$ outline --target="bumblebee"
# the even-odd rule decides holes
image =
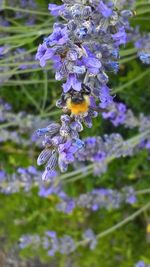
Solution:
[[[62,96],[62,101],[66,103],[65,104],[66,108],[70,111],[72,115],[81,115],[87,112],[88,112],[90,105],[90,101],[91,89],[87,86],[84,84],[82,84],[82,90],[79,92],[78,92],[74,90],[73,89],[68,92],[70,93],[64,94]]]
[[[89,110],[99,112],[106,112],[109,110],[102,108],[94,106],[91,106],[90,96],[92,96],[92,94],[91,90],[87,85],[83,84],[82,83],[82,87],[81,91],[78,92],[72,89],[66,94],[64,93],[62,93],[61,98],[56,102],[57,107],[62,108],[63,108],[64,112],[71,112],[71,115],[77,116],[86,114]]]

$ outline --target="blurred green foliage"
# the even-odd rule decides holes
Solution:
[[[150,200],[150,195],[142,195],[138,197],[139,200],[136,206],[130,208],[126,205],[117,210],[103,210],[93,213],[81,209],[77,209],[70,215],[65,215],[55,210],[55,205],[57,201],[56,197],[44,198],[40,198],[36,188],[33,188],[32,192],[26,194],[22,192],[11,195],[6,195],[0,194],[0,235],[4,240],[3,249],[8,250],[16,243],[22,234],[37,233],[41,235],[47,230],[55,230],[59,236],[65,234],[69,234],[76,240],[80,240],[83,229],[92,228],[97,234],[117,223]],[[149,244],[147,240],[146,225],[150,216],[150,212],[146,212],[122,228],[100,240],[95,250],[91,251],[86,247],[80,248],[69,256],[57,255],[54,259],[48,257],[46,252],[41,249],[37,251],[33,248],[28,248],[21,252],[21,257],[30,258],[39,255],[40,259],[45,262],[55,262],[56,266],[64,267],[70,263],[72,267],[110,267],[114,266],[125,267],[131,267],[140,259],[145,259],[150,262]],[[54,118],[57,120],[57,116],[50,116],[51,112],[57,110],[54,103],[61,93],[60,84],[50,80],[55,78],[51,67],[50,70],[40,70],[27,73],[10,72],[12,77],[0,88],[1,96],[4,100],[12,105],[15,112],[24,111],[32,114],[43,115],[47,116],[50,120]],[[91,190],[96,187],[102,187],[119,189],[127,185],[131,185],[137,190],[149,188],[150,180],[150,172],[148,154],[146,151],[142,151],[132,158],[124,158],[113,160],[110,164],[107,172],[99,177],[93,177],[90,175],[76,182],[66,184],[65,189],[68,194],[72,196],[76,196],[80,194]],[[150,89],[150,76],[148,73],[132,83],[132,81],[146,71],[147,67],[143,66],[138,59],[134,59],[122,64],[118,75],[111,75],[110,84],[113,89],[118,91],[116,98],[120,101],[125,102],[137,115],[141,112],[149,115]],[[9,172],[13,172],[18,166],[25,167],[32,165],[36,165],[36,158],[38,151],[34,150],[33,155],[29,157],[29,151],[12,143],[8,142],[1,146],[0,160],[1,164]],[[108,122],[103,121],[100,117],[94,120],[94,127],[84,132],[82,136],[103,135],[104,133],[119,132],[126,138],[133,136],[134,131],[126,130],[122,127],[115,128]],[[4,10],[3,12],[7,19],[11,15],[11,23],[10,32],[7,33],[8,38],[11,36],[16,36],[14,45],[20,45],[19,33],[15,33],[11,34],[11,27],[22,27],[22,32],[25,28],[22,20],[15,20],[13,11]],[[27,44],[22,46],[28,51],[35,48],[33,55],[35,55],[37,46],[41,42],[45,35],[37,36],[37,28],[33,25],[30,29],[34,36],[26,40]],[[132,19],[133,27],[140,24],[141,30],[149,31],[149,21],[144,20],[143,17],[149,19],[149,13]],[[47,29],[52,32],[52,22],[49,28],[50,16],[46,18],[39,15],[37,19],[38,31]],[[39,11],[47,12],[47,4],[54,1],[47,1],[37,0],[40,6]],[[132,48],[132,46],[124,48],[123,46],[122,51]],[[8,60],[8,64],[14,61]],[[60,3],[59,0],[54,3]],[[128,58],[128,55],[122,58]],[[46,22],[45,26],[41,25]]]

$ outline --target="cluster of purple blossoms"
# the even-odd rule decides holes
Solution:
[[[42,173],[36,169],[32,165],[27,168],[18,168],[16,172],[12,174],[8,174],[4,171],[0,169],[0,193],[8,195],[9,194],[13,194],[22,190],[29,193],[31,189],[36,186],[39,190],[38,195],[41,197],[46,198],[52,195],[58,197],[60,202],[56,207],[57,210],[68,214],[72,212],[76,208],[82,208],[87,209],[92,211],[96,211],[102,208],[104,208],[108,210],[113,209],[117,209],[123,204],[128,204],[133,205],[137,201],[135,192],[132,187],[124,187],[119,191],[111,189],[98,188],[93,190],[90,192],[82,194],[76,198],[70,198],[63,190],[63,186],[59,183],[57,186],[54,182],[54,178],[51,182],[44,184],[42,183],[40,178]]]
[[[109,161],[110,161],[115,158],[124,157],[128,155],[129,156],[133,155],[135,147],[137,146],[132,146],[131,142],[125,141],[124,141],[121,135],[117,133],[116,134],[104,135],[103,138],[99,137],[89,137],[83,140],[85,144],[84,147],[77,153],[76,158],[76,165],[84,163],[91,162],[93,163],[93,174],[98,175],[102,173],[106,172]]]
[[[20,145],[29,146],[34,144],[39,147],[41,147],[41,142],[34,133],[33,131],[36,130],[39,125],[41,126],[39,127],[44,127],[48,124],[49,120],[48,119],[44,119],[39,116],[28,114],[24,111],[20,111],[19,113],[14,113],[10,104],[9,104],[2,99],[0,97],[0,123],[1,127],[0,134],[0,143],[3,143],[7,141],[11,141],[16,144]],[[24,134],[30,135],[29,136],[29,138],[25,138]],[[4,125],[12,127],[10,128],[6,129]]]
[[[137,128],[139,133],[143,133],[149,131],[150,127],[150,116],[146,116],[142,113],[139,114],[139,117],[136,117],[132,111],[131,109],[127,109],[126,105],[123,103],[117,103],[113,102],[109,108],[109,111],[101,113],[104,119],[109,119],[115,127],[121,125],[122,125],[125,127],[130,129]],[[145,137],[141,139],[141,140],[139,143],[139,147],[142,148],[146,148],[149,152],[150,150],[150,138],[149,133],[145,139]]]
[[[91,137],[81,140],[80,141],[79,134],[83,128],[81,122],[72,120],[69,115],[61,115],[61,124],[53,122],[47,127],[48,120],[42,119],[38,116],[28,115],[25,112],[13,113],[10,105],[1,100],[0,109],[0,118],[1,122],[6,122],[10,123],[11,129],[2,129],[1,132],[0,143],[10,140],[17,145],[23,144],[25,146],[29,146],[34,143],[36,146],[41,147],[41,139],[43,139],[43,145],[44,149],[39,156],[37,161],[38,165],[47,164],[43,176],[43,180],[47,180],[52,181],[58,174],[58,165],[61,172],[66,171],[69,164],[71,164],[76,168],[83,167],[88,163],[93,163],[93,169],[95,174],[99,174],[105,172],[110,158],[132,155],[137,145],[132,147],[129,142],[124,141],[120,134],[104,135],[104,137]],[[139,118],[136,118],[131,110],[127,109],[125,105],[121,103],[113,103],[109,111],[107,112],[103,112],[103,117],[111,120],[112,123],[116,126],[123,124],[125,127],[130,128],[137,127],[140,133],[149,131],[150,125],[150,118],[141,114]],[[139,140],[140,147],[144,147],[149,150],[149,136],[147,133],[147,137]],[[32,133],[33,129],[37,129],[37,125],[45,128],[39,129],[36,133],[32,135],[30,140],[24,138],[24,133]],[[37,133],[41,137],[37,139]]]
[[[25,192],[30,192],[30,191],[33,187],[37,187],[39,189],[38,194],[41,197],[45,198],[51,195],[55,195],[61,199],[63,198],[65,194],[63,191],[62,186],[60,183],[57,185],[54,184],[54,180],[52,180],[47,183],[46,184],[41,181],[41,178],[42,172],[38,170],[33,166],[29,166],[28,168],[24,168],[20,167],[14,173],[10,174],[6,173],[5,171],[1,169],[0,172],[0,193],[5,194],[13,194],[22,190]]]
[[[62,254],[68,254],[75,250],[75,245],[74,241],[70,236],[66,235],[60,238],[58,238],[56,232],[52,231],[46,231],[43,237],[41,237],[37,235],[23,235],[20,239],[20,248],[23,249],[29,246],[34,246],[37,248],[40,246],[46,250],[49,256],[54,256],[56,252],[58,252]]]
[[[30,191],[33,186],[39,186],[39,188],[42,188],[42,185],[40,181],[41,174],[42,173],[35,168],[36,167],[30,166],[27,168],[18,168],[16,172],[12,174],[7,174],[5,171],[1,170],[0,171],[0,193],[7,194],[12,194],[18,192],[22,189],[26,192]]]
[[[133,188],[129,187],[124,187],[120,192],[116,190],[99,188],[95,189],[90,192],[83,194],[82,194],[78,197],[74,199],[73,198],[69,198],[67,195],[61,196],[62,199],[58,205],[57,203],[57,210],[66,213],[70,213],[76,208],[85,208],[89,210],[96,211],[103,208],[107,209],[108,210],[121,208],[119,207],[124,203],[132,205],[137,201],[135,193]]]
[[[35,234],[36,235],[23,235],[20,239],[20,248],[23,249],[29,246],[33,246],[36,248],[41,247],[45,249],[47,251],[48,255],[52,257],[53,256],[57,253],[63,254],[67,255],[76,250],[77,245],[78,245],[71,236],[67,235],[61,236],[63,237],[58,237],[55,231],[46,231],[43,237],[41,237]],[[92,250],[96,247],[97,243],[97,241],[96,237],[94,233],[91,229],[88,229],[84,231],[83,236],[82,234],[83,239],[82,241],[84,245],[86,244],[90,246],[88,247]]]
[[[78,134],[82,130],[82,126],[79,121],[73,122],[70,121],[70,117],[67,115],[62,115],[61,120],[62,124],[56,123],[51,123],[48,127],[37,130],[37,134],[43,137],[43,142],[44,150],[40,154],[37,160],[38,165],[46,164],[45,171],[42,176],[43,180],[49,180],[56,176],[57,166],[58,166],[61,172],[65,172],[67,169],[69,164],[73,164],[76,169],[79,166],[85,167],[86,163],[93,163],[92,167],[93,167],[94,174],[99,175],[107,170],[107,165],[111,159],[133,155],[134,152],[137,152],[139,145],[148,149],[149,149],[150,129],[150,121],[149,117],[145,117],[142,113],[138,119],[134,115],[131,110],[126,110],[124,104],[117,104],[115,111],[112,111],[103,115],[109,117],[115,126],[122,124],[129,128],[137,127],[141,135],[139,135],[138,140],[135,136],[136,144],[133,139],[125,141],[120,134],[116,133],[117,134],[104,135],[103,138],[99,136],[97,137],[90,137],[80,140]],[[122,108],[117,110],[118,106]],[[142,136],[143,132],[145,134]]]
[[[40,154],[37,160],[37,164],[39,165],[46,164],[45,172],[43,174],[43,180],[47,180],[52,177],[51,176],[55,175],[55,171],[58,164],[61,171],[61,172],[65,172],[67,169],[69,164],[74,162],[75,158],[75,153],[81,149],[84,145],[84,142],[79,139],[79,132],[83,130],[82,125],[79,121],[71,121],[71,120],[70,116],[66,115],[62,115],[61,118],[61,124],[57,123],[52,123],[48,126],[46,128],[40,129],[36,132],[40,136],[44,136],[43,145],[45,148]]]
[[[91,1],[68,1],[64,1],[64,5],[60,6],[53,4],[49,4],[49,9],[52,15],[57,16],[59,15],[65,19],[66,23],[55,23],[53,33],[45,39],[43,44],[39,46],[36,57],[40,62],[41,66],[44,67],[49,59],[54,62],[54,68],[56,71],[55,80],[66,80],[62,87],[63,89],[63,93],[66,94],[72,90],[76,92],[82,91],[82,84],[89,86],[91,90],[91,95],[105,107],[112,103],[113,98],[110,94],[110,90],[107,85],[108,81],[107,71],[111,71],[118,72],[119,46],[126,43],[126,30],[129,26],[129,17],[132,16],[132,12],[125,10],[116,10],[114,4],[109,1],[96,1]],[[62,103],[58,105],[65,108],[65,103]],[[83,120],[84,114],[81,115],[79,120]],[[92,107],[92,99],[90,99],[91,105]]]
[[[130,27],[130,29],[127,36],[128,42],[130,42],[134,43],[134,47],[136,48],[137,52],[137,54],[139,58],[142,62],[142,63],[146,64],[150,64],[150,34],[147,32],[143,33],[143,31],[141,34],[139,26],[138,26],[134,28]]]
[[[79,134],[83,129],[82,122],[88,127],[92,127],[92,118],[98,115],[97,110],[109,108],[113,102],[113,98],[110,93],[110,89],[107,84],[109,79],[106,73],[110,71],[117,72],[119,67],[118,61],[119,59],[119,50],[121,45],[125,45],[127,41],[127,33],[129,26],[129,19],[132,15],[132,11],[117,9],[113,2],[109,1],[98,1],[94,0],[88,1],[71,1],[63,0],[64,4],[60,6],[53,4],[49,4],[49,10],[54,17],[61,16],[65,21],[65,23],[60,22],[54,24],[54,28],[51,35],[44,39],[43,44],[40,44],[35,58],[40,61],[40,65],[44,67],[50,59],[53,61],[56,72],[55,79],[64,81],[62,86],[63,90],[61,98],[57,101],[56,105],[65,111],[72,114],[68,115],[61,115],[61,123],[54,123],[38,131],[38,134],[44,136],[44,144],[45,148],[40,155],[38,159],[38,165],[46,163],[46,169],[42,179],[47,179],[55,169],[58,163],[60,170],[64,173],[67,169],[69,164],[74,162],[75,156],[84,146],[84,142],[79,139]],[[65,100],[72,95],[79,97],[83,91],[83,87],[89,88],[89,109],[78,114],[74,114],[68,106]],[[119,109],[123,109],[120,105]]]
[[[118,125],[123,125],[127,128],[130,128],[139,127],[139,120],[136,118],[131,109],[127,109],[126,105],[125,104],[120,102],[116,103],[114,102],[109,106],[109,110],[102,113],[102,117],[105,119],[109,119],[115,127],[120,126]]]

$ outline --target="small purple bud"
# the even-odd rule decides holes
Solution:
[[[61,122],[69,123],[71,120],[69,115],[62,115],[61,118]]]
[[[51,136],[54,135],[59,132],[60,126],[61,125],[57,123],[54,123],[50,124],[48,127],[47,125],[48,132]]]
[[[83,129],[83,128],[82,124],[78,121],[75,121],[71,123],[70,126],[71,129],[77,131],[77,132],[81,132]]]
[[[85,145],[84,141],[83,141],[78,138],[77,138],[73,140],[74,142],[72,143],[76,145],[75,146],[79,149],[83,148]]]
[[[48,134],[48,129],[46,128],[41,128],[43,129],[38,129],[36,132],[36,133],[38,136],[42,136],[46,134],[47,132]]]
[[[63,125],[60,129],[60,135],[64,137],[66,137],[70,136],[71,131],[69,126],[65,125]]]
[[[38,157],[37,161],[37,165],[39,166],[45,164],[48,160],[52,154],[52,150],[48,149],[44,149],[40,154]]]
[[[56,168],[57,162],[57,154],[55,150],[54,151],[53,149],[52,154],[49,159],[46,165],[46,170],[49,171],[54,170]]]

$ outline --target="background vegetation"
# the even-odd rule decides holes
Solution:
[[[0,96],[6,102],[12,105],[13,114],[24,110],[28,114],[32,114],[44,119],[51,121],[58,118],[60,112],[55,106],[56,99],[60,96],[61,84],[54,80],[54,75],[51,64],[43,70],[34,59],[38,44],[42,42],[43,38],[52,31],[53,19],[47,10],[47,6],[50,1],[37,1],[35,9],[27,6],[24,10],[18,0],[4,2],[1,11],[1,30],[0,46],[5,46],[7,51],[0,61],[0,79],[1,83]],[[54,197],[42,198],[38,195],[38,190],[35,186],[30,192],[26,193],[22,190],[13,194],[0,194],[0,230],[1,250],[6,253],[15,248],[18,254],[18,241],[21,235],[35,233],[41,235],[48,229],[56,231],[60,237],[65,234],[71,235],[74,239],[79,240],[84,229],[92,228],[97,234],[111,227],[143,206],[150,201],[150,194],[142,194],[138,196],[138,202],[134,206],[123,205],[118,209],[107,210],[103,209],[96,212],[79,209],[68,215],[56,211],[55,204],[58,200]],[[101,266],[106,267],[118,266],[123,267],[130,267],[140,260],[144,260],[150,264],[150,233],[146,231],[150,220],[150,211],[147,210],[128,224],[100,239],[95,250],[91,252],[88,247],[79,247],[75,252],[68,256],[59,254],[54,257],[49,257],[43,249],[28,248],[20,252],[20,257],[30,260],[38,256],[41,262],[49,263],[49,266],[97,267]],[[149,156],[147,150],[143,150],[135,156],[113,160],[109,165],[108,171],[104,175],[93,177],[91,174],[75,182],[65,184],[65,191],[72,197],[89,191],[96,187],[119,189],[127,185],[132,186],[137,190],[150,188],[150,179]],[[147,115],[150,113],[149,105],[150,99],[150,70],[147,65],[143,65],[137,58],[133,45],[122,48],[121,55],[120,72],[116,75],[111,75],[110,80],[111,87],[117,94],[117,100],[125,103],[137,115],[142,112]],[[33,146],[18,145],[13,140],[0,143],[0,168],[10,174],[14,173],[19,167],[26,168],[31,165],[36,167],[36,159],[40,150]],[[111,123],[98,118],[93,121],[94,125],[92,129],[87,129],[83,134],[84,136],[101,135],[105,133],[120,132],[126,139],[136,134],[136,130],[128,130],[123,127],[114,128]],[[133,26],[139,25],[142,31],[148,31],[150,19],[150,5],[140,5],[143,1],[137,1],[139,5],[137,9],[137,16],[132,19]],[[19,131],[19,125],[2,122],[0,126],[0,130]],[[31,135],[39,125],[29,133],[23,133],[24,138],[29,139]],[[31,19],[35,20],[33,24],[28,23]],[[21,64],[28,65],[23,70]],[[8,27],[4,26],[4,22],[8,22]],[[24,49],[23,53],[17,49]]]

